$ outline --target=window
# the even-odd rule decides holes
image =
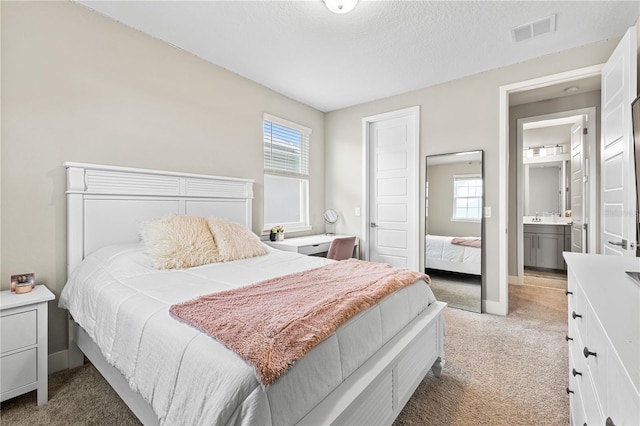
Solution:
[[[276,117],[265,114],[263,123],[264,151],[264,231],[270,229],[276,225],[284,225],[285,231],[310,230],[308,215],[309,169],[309,145],[311,129]]]
[[[453,213],[452,220],[461,221],[480,221],[482,208],[482,195],[483,185],[481,175],[454,175]]]

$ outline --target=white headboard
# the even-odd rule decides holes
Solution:
[[[252,217],[253,180],[245,179],[100,165],[66,162],[67,176],[67,269],[69,273],[89,254],[99,248],[111,244],[139,242],[138,228],[141,222],[171,214],[181,214],[222,217],[245,225],[251,229]]]

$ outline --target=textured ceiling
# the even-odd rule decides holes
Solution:
[[[422,88],[602,40],[621,36],[640,16],[640,1],[496,1],[360,1],[352,12],[342,15],[331,13],[320,0],[290,1],[85,1],[78,2],[96,11],[290,97],[323,111],[329,111]],[[511,29],[546,17],[556,13],[556,32],[516,43],[512,40]]]

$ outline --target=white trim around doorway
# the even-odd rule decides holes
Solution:
[[[498,227],[500,234],[498,242],[498,271],[499,301],[486,300],[484,311],[489,313],[504,315],[508,314],[508,285],[509,281],[508,270],[508,188],[509,168],[508,160],[509,142],[509,93],[525,91],[594,76],[600,76],[604,63],[592,66],[505,85],[499,87],[499,186]]]
[[[362,231],[360,241],[360,252],[362,259],[369,260],[369,241],[370,219],[369,203],[370,201],[370,169],[369,158],[370,154],[369,143],[369,132],[370,124],[376,122],[406,116],[413,116],[415,125],[415,142],[413,158],[409,157],[408,160],[413,160],[417,162],[415,169],[414,183],[419,181],[419,160],[420,138],[420,105],[374,115],[362,118],[363,152],[363,187],[362,218]],[[412,224],[416,232],[410,233],[419,239],[419,216],[416,210],[416,223]],[[416,183],[416,191],[413,195],[417,211],[419,204],[419,185]],[[419,262],[420,255],[416,254]],[[423,263],[419,263],[423,267]]]

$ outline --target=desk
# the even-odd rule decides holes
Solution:
[[[263,241],[268,245],[273,248],[284,251],[288,251],[297,252],[301,254],[317,256],[326,256],[330,245],[334,238],[349,237],[349,235],[333,235],[317,234],[319,235],[314,235],[290,238],[286,238],[281,241]],[[353,257],[359,258],[359,240],[356,238]]]

